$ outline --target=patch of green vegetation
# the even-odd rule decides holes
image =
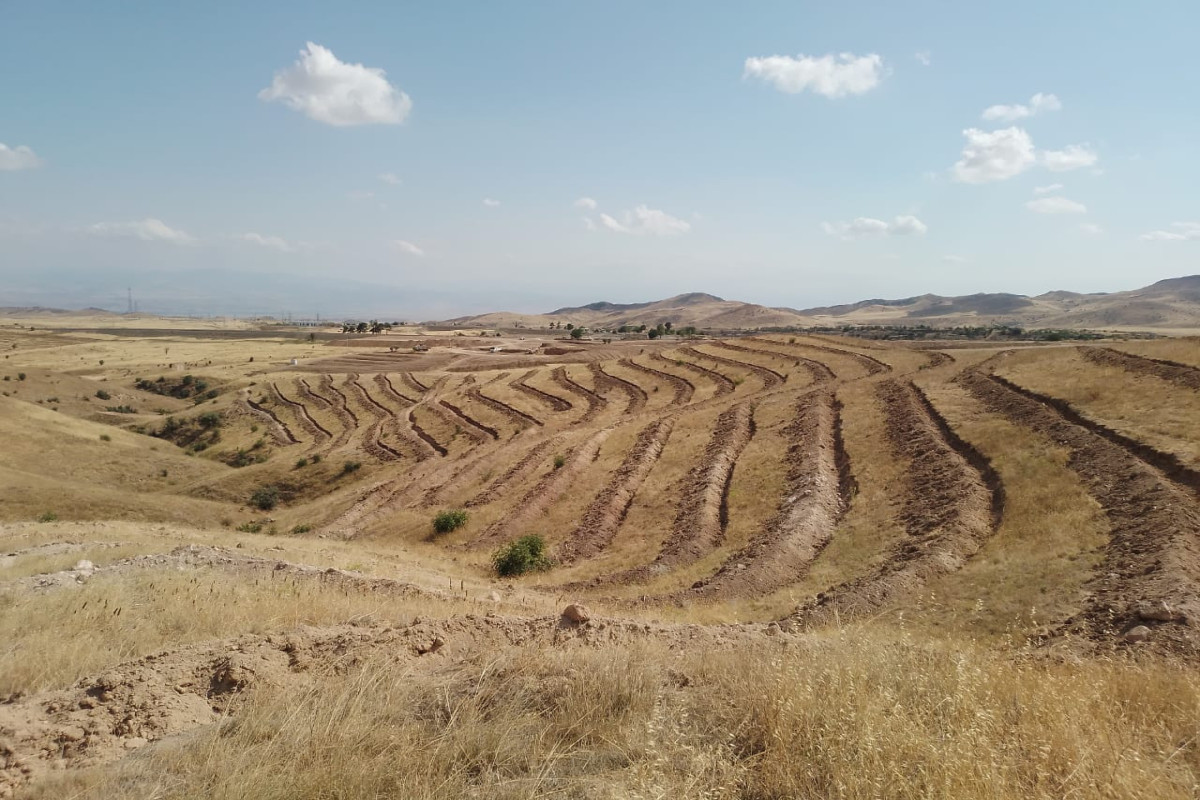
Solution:
[[[135,380],[135,387],[140,390],[164,396],[174,397],[180,399],[195,399],[197,403],[201,402],[205,399],[215,398],[219,392],[210,388],[209,380],[190,375],[185,375],[177,379],[161,376],[154,380],[139,378]]]
[[[45,523],[53,522],[58,520],[58,517],[56,513],[48,511],[40,515],[37,519],[38,522]]]
[[[280,493],[278,488],[274,486],[265,486],[257,489],[252,493],[249,500],[249,504],[263,511],[271,511],[276,507],[280,499]]]
[[[510,577],[548,569],[553,565],[547,554],[547,547],[544,538],[534,533],[519,538],[499,548],[492,557],[493,568],[500,577]]]
[[[468,512],[462,509],[453,509],[449,510],[444,510],[436,514],[433,520],[433,528],[435,535],[442,535],[450,533],[466,525],[469,518]]]

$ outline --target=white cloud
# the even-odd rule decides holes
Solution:
[[[404,240],[396,240],[392,242],[394,247],[405,253],[416,256],[421,257],[425,255],[425,251],[421,248],[411,242]]]
[[[102,236],[135,238],[144,241],[160,241],[183,245],[190,245],[196,242],[195,238],[183,231],[171,228],[160,220],[153,218],[147,218],[139,221],[113,223],[105,222],[97,223],[88,227],[87,231],[93,234]]]
[[[1033,191],[1035,195],[1042,195],[1056,192],[1064,188],[1063,184],[1059,183],[1055,183],[1045,186],[1035,187]]]
[[[827,234],[837,236],[846,240],[875,236],[891,236],[922,235],[926,233],[928,227],[915,216],[903,215],[894,218],[891,223],[879,219],[859,217],[850,222],[829,223],[824,221],[820,226]]]
[[[1010,122],[1036,115],[1043,112],[1060,110],[1062,106],[1056,95],[1039,93],[1033,96],[1028,105],[1017,104],[1009,105],[993,105],[984,110],[981,117],[986,120]]]
[[[1086,213],[1086,206],[1075,201],[1059,196],[1052,196],[1029,201],[1025,203],[1026,208],[1037,213],[1046,214]]]
[[[378,174],[378,179],[383,182],[392,185],[400,185],[402,182],[400,178],[393,173],[387,172]]]
[[[829,54],[818,57],[800,55],[796,57],[778,55],[762,58],[752,57],[745,60],[743,77],[755,77],[773,84],[779,91],[795,94],[808,90],[829,98],[837,98],[865,93],[878,85],[884,72],[883,60],[878,54],[870,54],[860,57],[850,53],[842,53],[837,55]]]
[[[1042,151],[1040,155],[1042,163],[1050,170],[1054,172],[1067,171],[1092,166],[1098,162],[1098,154],[1085,143],[1081,145],[1069,145],[1065,149],[1057,151]]]
[[[597,201],[590,197],[581,197],[574,202],[574,207],[587,210],[596,210],[598,206]]]
[[[1083,233],[1090,235],[1100,235],[1104,232],[1102,227],[1098,224],[1085,222],[1086,223],[1080,223],[1079,228]]]
[[[967,183],[981,183],[1004,180],[1016,176],[1034,164],[1036,159],[1033,143],[1027,132],[1017,126],[989,132],[974,128],[962,131],[967,140],[961,158],[953,167],[956,180]]]
[[[268,235],[264,235],[252,232],[247,232],[236,237],[237,239],[260,246],[278,250],[282,252],[289,253],[294,252],[296,248],[281,237]]]
[[[915,59],[924,66],[930,66],[932,62],[931,53],[928,49],[923,51],[919,51],[914,54]]]
[[[960,255],[948,254],[942,257],[942,261],[947,263],[960,265],[969,263],[969,259]]]
[[[491,207],[497,207],[501,205],[500,201],[490,198],[485,197],[482,202],[484,206]]]
[[[691,230],[691,224],[661,210],[648,208],[644,205],[639,205],[631,211],[624,212],[620,221],[604,212],[599,215],[601,225],[611,231],[625,234],[670,236],[685,233]]]
[[[1185,241],[1200,240],[1200,222],[1174,222],[1169,226],[1170,230],[1156,230],[1141,235],[1139,239],[1150,241]]]
[[[45,163],[34,152],[30,147],[22,145],[11,148],[0,142],[0,171],[13,171],[36,168]]]
[[[259,99],[267,102],[279,101],[314,120],[338,127],[372,124],[401,124],[411,111],[412,102],[409,96],[389,83],[384,70],[340,61],[328,48],[309,42],[294,65],[275,73],[271,86],[259,92]]]

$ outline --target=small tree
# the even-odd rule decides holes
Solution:
[[[647,333],[649,339],[653,340],[658,338],[660,334],[657,329],[650,329]]]
[[[498,575],[502,577],[518,576],[530,572],[547,570],[552,563],[546,553],[546,544],[542,536],[531,534],[519,538],[498,549],[492,559],[493,567]]]
[[[571,330],[570,337],[575,340],[579,340],[582,339],[586,332],[586,329],[582,327],[576,327]]]
[[[444,510],[435,515],[433,522],[433,530],[436,535],[442,535],[450,533],[462,527],[467,523],[469,516],[467,511],[460,509],[453,509],[451,510]]]
[[[255,490],[250,499],[250,504],[262,511],[272,511],[276,506],[279,499],[279,493],[277,487],[269,486]]]

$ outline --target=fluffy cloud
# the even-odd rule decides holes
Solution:
[[[795,57],[788,56],[752,57],[745,60],[743,77],[755,77],[773,84],[779,91],[795,94],[808,90],[828,98],[837,98],[865,93],[878,85],[884,72],[883,60],[878,54],[870,54],[860,57],[850,53],[830,54],[818,57],[799,55]]]
[[[651,209],[644,205],[640,205],[631,211],[626,211],[619,220],[603,212],[599,216],[601,225],[608,230],[619,233],[635,235],[649,235],[668,236],[686,233],[692,229],[690,223],[657,209]]]
[[[1169,230],[1157,230],[1140,235],[1141,240],[1154,241],[1183,241],[1200,240],[1200,222],[1174,222],[1169,226]]]
[[[277,236],[264,235],[252,232],[248,232],[235,237],[242,241],[287,253],[294,252],[296,248],[288,242],[282,238]]]
[[[1035,163],[1036,157],[1033,142],[1026,131],[1016,126],[991,132],[973,128],[962,131],[967,140],[961,159],[955,164],[953,172],[956,180],[967,183],[983,183],[1008,179],[1023,172]]]
[[[901,215],[888,222],[879,219],[859,217],[850,222],[829,223],[824,221],[820,226],[828,234],[848,240],[859,238],[878,236],[924,235],[928,227],[915,216]]]
[[[196,242],[195,238],[183,231],[171,228],[160,220],[153,218],[148,218],[139,221],[114,223],[104,222],[94,224],[86,230],[92,234],[101,236],[134,238],[144,241],[160,241],[183,245],[190,245]]]
[[[482,202],[484,206],[491,207],[497,207],[501,205],[501,202],[492,198],[487,198],[485,197]]]
[[[1082,145],[1069,145],[1065,149],[1057,151],[1042,151],[1040,155],[1042,163],[1050,170],[1056,172],[1068,171],[1092,166],[1098,162],[1098,154],[1086,144]]]
[[[1037,213],[1047,214],[1086,213],[1086,206],[1075,201],[1059,196],[1051,196],[1029,201],[1025,203],[1026,208]]]
[[[590,197],[581,197],[574,202],[574,207],[587,210],[596,210],[598,206],[597,201]]]
[[[1009,105],[993,105],[984,110],[981,117],[986,120],[1010,122],[1036,115],[1043,112],[1060,110],[1062,106],[1058,98],[1053,94],[1038,93],[1033,96],[1028,105],[1017,104]]]
[[[402,181],[395,173],[386,172],[378,174],[378,179],[382,182],[392,185],[400,185]]]
[[[401,124],[410,112],[413,105],[409,96],[389,83],[384,70],[340,61],[328,48],[308,42],[299,59],[291,66],[276,73],[271,85],[258,93],[259,99],[269,102],[279,101],[314,120],[338,127],[372,124]]]
[[[1042,195],[1056,192],[1064,188],[1063,184],[1059,183],[1055,183],[1045,186],[1035,187],[1033,191],[1035,195]]]
[[[392,243],[395,248],[410,255],[421,257],[425,255],[425,251],[421,248],[411,242],[404,240],[395,240]]]
[[[37,168],[44,163],[28,146],[21,145],[11,148],[0,142],[0,171],[12,171]]]

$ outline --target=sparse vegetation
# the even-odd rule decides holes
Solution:
[[[262,511],[272,511],[277,505],[280,498],[280,493],[278,488],[274,486],[265,486],[257,489],[250,495],[249,504]]]
[[[462,509],[441,510],[433,519],[433,530],[436,535],[442,535],[450,533],[459,529],[467,524],[469,517],[468,512]]]
[[[500,577],[513,577],[532,572],[543,571],[550,568],[551,564],[547,551],[545,540],[540,535],[530,534],[521,537],[499,548],[494,554],[492,560],[493,569]]]
[[[107,391],[103,389],[98,389],[95,393],[95,397],[101,400],[105,400],[106,401],[111,399],[111,394]]]

